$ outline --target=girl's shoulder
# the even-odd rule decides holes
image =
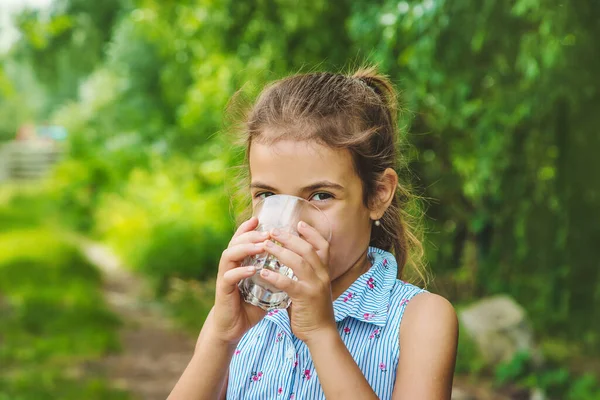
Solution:
[[[396,320],[399,324],[403,317],[408,304],[418,295],[430,294],[427,290],[418,286],[402,280],[396,279],[390,294],[390,318]]]

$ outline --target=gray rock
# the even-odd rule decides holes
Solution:
[[[540,388],[536,388],[534,389],[533,389],[530,396],[530,400],[546,400],[546,396],[543,390],[539,389]]]
[[[477,345],[484,359],[492,366],[502,362],[508,362],[520,351],[529,352],[537,363],[541,363],[541,359],[534,345],[532,328],[527,318],[525,310],[510,297],[503,295],[499,295],[480,300],[459,313],[462,332],[472,338]]]
[[[476,400],[476,397],[464,390],[456,387],[455,386],[452,390],[451,400]]]

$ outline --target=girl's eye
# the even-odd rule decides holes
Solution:
[[[320,201],[324,201],[334,197],[331,194],[327,193],[320,192],[315,194],[311,197],[311,200]]]
[[[255,194],[254,198],[263,199],[270,196],[274,195],[274,193],[270,192],[262,192]]]

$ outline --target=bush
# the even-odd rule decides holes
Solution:
[[[100,290],[101,280],[98,271],[85,260],[78,250],[60,240],[55,232],[38,229],[18,231],[0,235],[0,292],[5,299],[9,310],[1,328],[3,340],[0,344],[0,357],[5,361],[24,361],[74,353],[82,356],[99,355],[118,349],[118,337],[114,331],[118,326],[118,319],[104,306]]]
[[[169,286],[165,301],[167,308],[176,321],[187,331],[196,336],[200,330],[214,303],[215,289],[216,280],[212,279],[205,281],[188,280],[188,281],[175,278],[169,281]]]
[[[91,230],[93,226],[94,211],[98,204],[102,192],[108,190],[114,182],[114,171],[106,161],[95,159],[83,161],[71,159],[61,163],[56,167],[48,188],[49,199],[60,212],[62,221],[78,231],[87,232]]]
[[[160,293],[165,294],[170,277],[204,279],[215,274],[222,251],[232,234],[233,224],[229,214],[229,202],[222,188],[208,184],[202,165],[196,167],[188,161],[176,160],[167,163],[155,162],[151,170],[134,170],[121,193],[113,193],[104,198],[96,214],[96,229],[99,235],[117,250],[128,265],[150,277]]]
[[[525,352],[520,352],[515,355],[513,359],[497,366],[495,370],[495,382],[497,387],[501,387],[509,384],[515,384],[522,387],[541,390],[549,399],[556,400],[568,399],[571,400],[579,400],[596,399],[600,398],[600,386],[594,377],[590,374],[578,376],[570,371],[567,367],[552,363],[548,363],[542,367],[535,367],[530,354]]]
[[[567,400],[595,400],[600,399],[600,384],[596,378],[591,374],[586,374],[581,377],[575,380],[570,386],[567,396]]]
[[[38,186],[26,186],[21,183],[19,188],[9,185],[0,186],[0,233],[22,228],[27,228],[37,226],[41,223],[49,222],[54,215],[52,207],[48,202],[41,198],[43,194],[43,189]]]
[[[119,349],[118,319],[105,307],[100,289],[101,278],[97,270],[86,261],[78,249],[64,242],[56,231],[44,228],[32,228],[0,233],[0,310],[2,317],[0,328],[0,362],[3,372],[0,378],[0,400],[8,399],[31,400],[62,398],[67,399],[84,398],[88,399],[127,398],[124,393],[110,389],[103,379],[86,377],[81,363]]]
[[[480,354],[477,344],[464,332],[459,334],[456,365],[455,370],[457,374],[466,374],[474,376],[478,376],[483,373],[486,365],[485,361]]]

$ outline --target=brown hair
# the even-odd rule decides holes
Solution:
[[[371,206],[381,174],[389,167],[397,171],[402,163],[398,150],[399,134],[397,124],[397,95],[390,81],[373,67],[360,69],[349,75],[321,72],[294,75],[274,82],[266,87],[247,113],[240,131],[241,135],[240,142],[245,146],[245,166],[247,166],[250,147],[254,141],[272,143],[278,140],[313,140],[330,148],[347,149],[351,154],[355,170],[363,184],[363,201],[366,207]],[[398,262],[398,276],[402,278],[406,272],[410,280],[425,284],[427,280],[424,265],[422,261],[423,248],[414,224],[416,216],[409,208],[417,203],[407,185],[400,183],[392,202],[380,220],[381,225],[373,227],[369,245],[393,252]],[[247,172],[243,183],[247,194]],[[269,136],[265,135],[266,127],[271,132]],[[405,271],[405,266],[409,266],[409,271]]]

